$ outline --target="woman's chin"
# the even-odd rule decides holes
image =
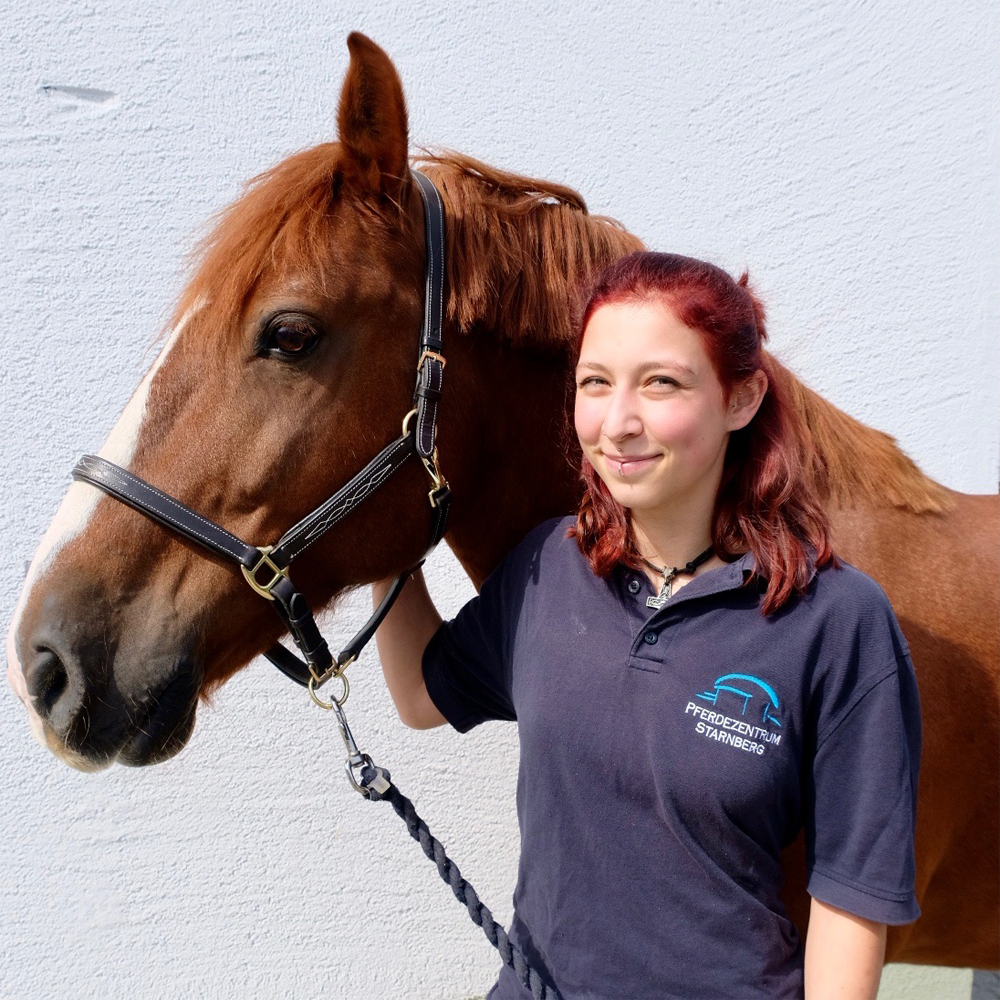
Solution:
[[[664,498],[661,492],[651,489],[640,483],[633,484],[618,482],[614,483],[606,483],[609,492],[620,505],[635,512],[656,510],[664,505]]]

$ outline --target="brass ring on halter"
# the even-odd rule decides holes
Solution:
[[[348,698],[349,692],[349,683],[347,677],[341,673],[333,675],[334,679],[339,679],[343,685],[343,690],[340,696],[333,695],[330,702],[326,702],[321,699],[316,692],[316,684],[315,677],[310,677],[308,684],[308,691],[311,699],[318,706],[326,710],[332,710],[336,706],[343,707]]]
[[[408,426],[410,421],[418,412],[417,407],[413,407],[404,417],[402,423],[402,436],[406,437],[408,433]]]

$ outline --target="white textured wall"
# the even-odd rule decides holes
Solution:
[[[330,7],[299,0],[148,0],[130,3],[9,0],[0,25],[0,227],[2,439],[4,558],[0,564],[0,608],[12,610],[24,566],[56,505],[76,456],[99,445],[151,356],[148,348],[180,288],[183,256],[207,215],[235,196],[244,180],[296,149],[331,137],[349,29],[365,30],[395,58],[408,94],[413,143],[446,144],[510,168],[576,185],[594,210],[616,215],[653,245],[749,269],[770,309],[772,342],[782,358],[840,407],[893,434],[925,469],[952,488],[997,491],[1000,300],[1000,218],[998,124],[1000,25],[994,0],[773,3],[641,0],[627,5],[559,0],[533,6],[506,0],[457,5],[346,0]],[[264,664],[256,664],[226,687],[181,756],[157,768],[81,776],[32,744],[14,696],[0,696],[0,996],[14,998],[462,997],[486,991],[497,960],[387,806],[366,804],[345,785],[334,723]],[[412,733],[395,721],[371,654],[354,669],[350,715],[360,740],[396,777],[501,918],[508,920],[517,852],[513,798],[516,762],[514,727],[486,726],[472,734]],[[450,555],[441,551],[427,573],[443,613],[452,614],[472,592]],[[949,974],[932,985],[886,987],[882,996],[967,997],[969,974]],[[358,601],[333,631],[344,637],[363,612]]]

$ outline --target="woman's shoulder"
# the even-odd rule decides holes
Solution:
[[[555,556],[565,556],[577,548],[575,540],[566,537],[566,532],[576,519],[574,515],[559,515],[545,520],[530,530],[511,550],[507,557],[522,558],[543,555],[547,558]]]
[[[578,550],[574,539],[566,537],[567,530],[576,521],[573,515],[552,517],[540,523],[526,533],[522,539],[511,548],[498,565],[491,576],[503,577],[511,582],[533,576],[537,578],[540,566],[578,559]]]
[[[877,580],[841,557],[837,557],[835,564],[831,563],[818,567],[810,589],[811,602],[816,609],[842,620],[890,619],[895,623],[896,617],[889,596]]]
[[[821,566],[816,566],[816,549],[807,543],[807,557],[810,574],[806,585],[787,606],[789,612],[813,617],[830,614],[842,619],[847,616],[873,612],[892,613],[891,605],[887,594],[876,580],[838,555]],[[746,552],[740,561],[745,573],[754,571],[757,564],[753,554]],[[767,577],[761,577],[757,583],[762,592],[768,585]]]
[[[820,744],[860,705],[865,704],[868,711],[885,717],[877,725],[889,725],[885,699],[892,705],[902,705],[902,711],[912,724],[919,727],[919,701],[916,675],[908,643],[886,591],[873,577],[840,558],[838,566],[826,565],[818,569],[810,590],[809,602],[818,613],[807,631],[813,653],[810,688],[816,730]],[[881,698],[871,696],[877,689],[882,692]]]
[[[818,568],[810,589],[808,603],[813,613],[819,615],[825,623],[827,635],[834,633],[854,646],[880,650],[887,659],[909,655],[909,648],[888,595],[879,582],[856,566],[839,557],[836,565],[828,564]]]
[[[875,579],[857,567],[838,556],[835,563],[829,563],[817,568],[813,583],[814,599],[822,606],[845,612],[862,613],[866,611],[893,611],[888,595]]]
[[[538,541],[558,540],[564,538],[569,527],[576,523],[576,516],[572,514],[558,515],[547,519],[539,524],[526,535],[524,541],[534,538]]]

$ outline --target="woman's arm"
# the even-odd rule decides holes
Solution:
[[[422,657],[428,643],[442,622],[427,591],[421,570],[417,569],[411,575],[392,608],[376,632],[376,640],[385,680],[401,720],[410,728],[425,729],[440,726],[447,721],[431,700],[424,682],[422,670]],[[374,583],[372,587],[373,607],[377,607],[393,580],[389,579]]]
[[[876,1000],[885,953],[886,925],[868,920],[829,905],[812,897],[805,949],[805,1000]]]

